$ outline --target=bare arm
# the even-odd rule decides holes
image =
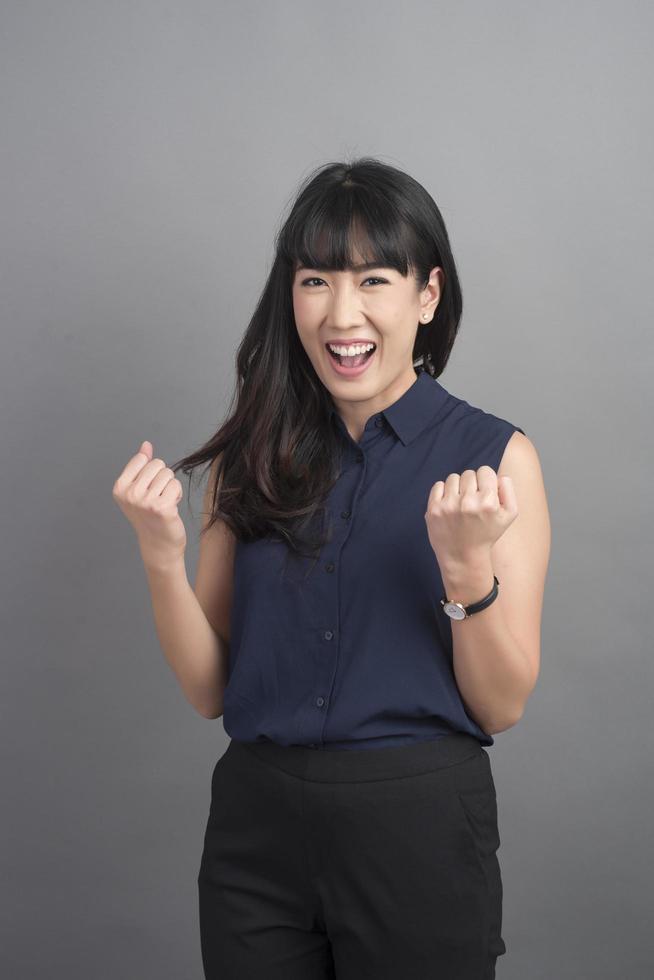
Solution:
[[[204,718],[215,719],[223,715],[223,696],[227,681],[230,632],[230,616],[233,582],[233,563],[235,540],[229,528],[220,519],[201,537],[195,587],[189,584],[183,556],[175,565],[161,569],[145,564],[157,634],[165,656],[174,672],[187,699]],[[213,463],[203,501],[203,531],[208,521],[216,463]]]
[[[517,431],[508,442],[497,476],[511,475],[521,512],[493,546],[490,553],[463,567],[441,567],[446,593],[465,603],[475,601],[489,591],[495,574],[500,582],[498,598],[487,608],[463,621],[452,621],[455,672],[457,683],[469,712],[487,733],[494,734],[515,725],[524,712],[526,703],[536,684],[540,666],[541,615],[551,536],[549,514],[539,457],[531,441]]]
[[[162,571],[146,568],[157,635],[164,654],[174,672],[186,698],[199,714],[207,718],[221,717],[223,710],[223,693],[226,685],[229,645],[213,629],[187,577],[183,558],[178,566]]]

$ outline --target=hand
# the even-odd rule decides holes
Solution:
[[[513,484],[509,475],[498,478],[491,466],[483,465],[477,470],[467,469],[462,474],[450,473],[445,481],[437,481],[431,489],[425,514],[430,542],[440,565],[461,565],[473,562],[481,555],[489,554],[493,544],[506,530],[518,515],[517,501]]]
[[[144,564],[149,568],[161,570],[176,564],[184,555],[187,539],[184,525],[179,515],[177,505],[183,494],[182,484],[161,459],[152,459],[153,447],[149,441],[143,441],[139,452],[130,459],[114,484],[112,494],[114,499],[136,531]]]

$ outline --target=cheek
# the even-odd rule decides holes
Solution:
[[[316,316],[314,306],[309,302],[294,299],[293,304],[293,310],[295,323],[297,332],[304,347],[308,348],[315,345],[317,341]]]
[[[295,319],[296,331],[300,342],[308,355],[314,346],[315,348],[315,332],[310,329],[305,321],[302,320],[301,314],[297,313]]]
[[[299,291],[294,291],[292,298],[294,312],[296,320],[300,321],[310,319],[311,313],[311,305],[305,294]]]
[[[315,332],[311,327],[310,322],[305,316],[303,317],[302,313],[299,309],[295,315],[295,325],[298,336],[303,346],[308,350],[315,342]]]
[[[399,302],[382,301],[381,297],[378,302],[368,304],[366,312],[370,319],[379,326],[379,330],[395,336],[407,329],[412,321],[411,314],[408,314],[406,304]]]

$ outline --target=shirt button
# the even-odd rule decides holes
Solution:
[[[383,421],[382,417],[378,417],[377,419],[376,417],[375,423],[374,423],[376,427],[380,427],[383,425]]]
[[[331,640],[333,637],[333,631],[329,630],[328,630],[324,632],[324,638],[327,640]]]
[[[363,452],[359,452],[357,455],[357,462],[363,462],[364,455]]]
[[[330,562],[328,563],[327,563],[325,567],[327,572],[333,572],[333,571],[335,567],[334,563]]]
[[[341,512],[341,517],[345,519],[349,518],[351,514],[351,511],[347,510],[345,510]]]
[[[318,697],[316,700],[316,705],[320,707],[324,706],[325,700],[323,697]]]

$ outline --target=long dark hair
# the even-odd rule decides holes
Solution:
[[[462,297],[453,255],[441,212],[428,192],[408,174],[375,158],[367,157],[325,164],[310,173],[301,184],[292,207],[275,238],[275,254],[267,280],[236,354],[236,380],[227,420],[201,448],[171,465],[171,469],[189,474],[204,462],[211,468],[212,510],[203,532],[221,518],[241,542],[269,536],[284,539],[291,550],[303,556],[307,547],[313,556],[330,537],[322,520],[327,495],[338,477],[342,436],[330,422],[331,395],[318,377],[298,335],[293,312],[292,285],[296,263],[312,268],[344,270],[354,264],[352,257],[358,251],[358,259],[413,275],[418,291],[426,287],[432,267],[439,266],[445,271],[441,297],[431,323],[418,325],[413,354],[414,368],[438,377],[445,368],[457,334],[462,310]]]

